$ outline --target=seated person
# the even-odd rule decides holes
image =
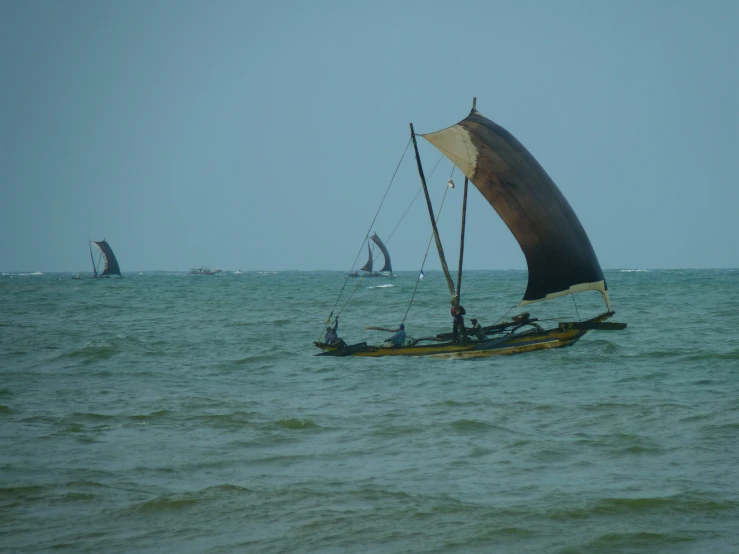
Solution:
[[[406,338],[406,333],[404,329],[404,325],[405,324],[401,323],[397,332],[391,337],[385,340],[384,342],[391,343],[394,347],[398,347],[403,346],[404,342]]]
[[[478,320],[473,318],[471,321],[472,325],[471,332],[478,340],[483,341],[488,339],[488,338]]]
[[[324,342],[325,345],[335,345],[341,341],[337,334],[338,324],[338,314],[335,319],[334,327],[327,327]]]

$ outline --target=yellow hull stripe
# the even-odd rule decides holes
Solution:
[[[380,347],[375,350],[357,352],[347,355],[362,357],[407,356],[431,356],[441,358],[466,358],[487,357],[497,355],[507,355],[538,350],[569,346],[581,337],[585,332],[578,330],[554,331],[544,336],[534,337],[517,337],[503,343],[492,346],[487,349],[474,349],[478,344],[458,345],[433,345],[418,347],[410,347],[390,348]],[[536,341],[532,343],[532,339]]]

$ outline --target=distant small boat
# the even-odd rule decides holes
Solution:
[[[89,241],[90,245],[90,252],[93,269],[93,278],[106,278],[112,276],[122,277],[118,262],[110,246],[104,238],[102,241]],[[94,245],[100,250],[100,255],[105,261],[104,270],[100,273],[98,273],[98,268],[100,264],[100,257],[97,264],[95,262],[92,250],[92,245]]]
[[[202,267],[198,268],[194,268],[190,270],[190,275],[215,275],[221,273],[222,270],[217,268],[213,269],[206,267]]]
[[[392,266],[389,252],[385,245],[375,232],[369,239],[377,245],[381,251],[383,255],[385,263],[380,271],[376,272],[373,271],[373,254],[368,240],[367,246],[368,250],[368,262],[359,270],[348,274],[349,277],[375,277],[392,276]],[[363,272],[360,275],[359,271]]]

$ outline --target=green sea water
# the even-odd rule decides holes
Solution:
[[[416,273],[346,282],[339,272],[250,272],[203,276],[164,272],[125,274],[121,280],[73,280],[71,274],[3,274],[0,278],[0,552],[488,553],[552,552],[565,553],[734,553],[739,545],[739,270],[606,271],[616,321],[629,323],[623,332],[590,332],[571,348],[475,360],[326,358],[312,356],[326,318],[335,306],[341,313],[339,333],[347,342],[380,343],[388,334],[364,329],[369,325],[394,327],[404,318],[416,281]],[[487,325],[497,322],[521,297],[526,286],[526,271],[468,271],[461,294],[468,314]],[[408,333],[416,336],[452,330],[442,274],[428,271],[405,321]],[[603,310],[598,293],[587,293],[527,307],[533,316],[553,320],[586,318]]]

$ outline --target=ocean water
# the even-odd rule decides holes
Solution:
[[[384,279],[350,279],[337,303],[345,278],[337,272],[227,272],[215,277],[170,273],[125,274],[122,280],[71,280],[72,274],[5,274],[0,277],[0,552],[11,552],[508,553],[732,553],[739,552],[739,270],[610,271],[606,272],[617,320],[629,323],[625,332],[590,332],[571,348],[475,360],[318,358],[313,345],[334,305],[341,311],[339,334],[348,342],[381,342],[388,334],[364,329],[367,325],[396,326],[405,316],[417,277],[411,272]],[[466,273],[462,296],[468,315],[492,325],[521,298],[527,281],[524,271]],[[443,276],[431,271],[421,283],[405,323],[410,336],[451,330]],[[595,315],[603,305],[595,292],[528,307],[534,317],[566,319]]]

